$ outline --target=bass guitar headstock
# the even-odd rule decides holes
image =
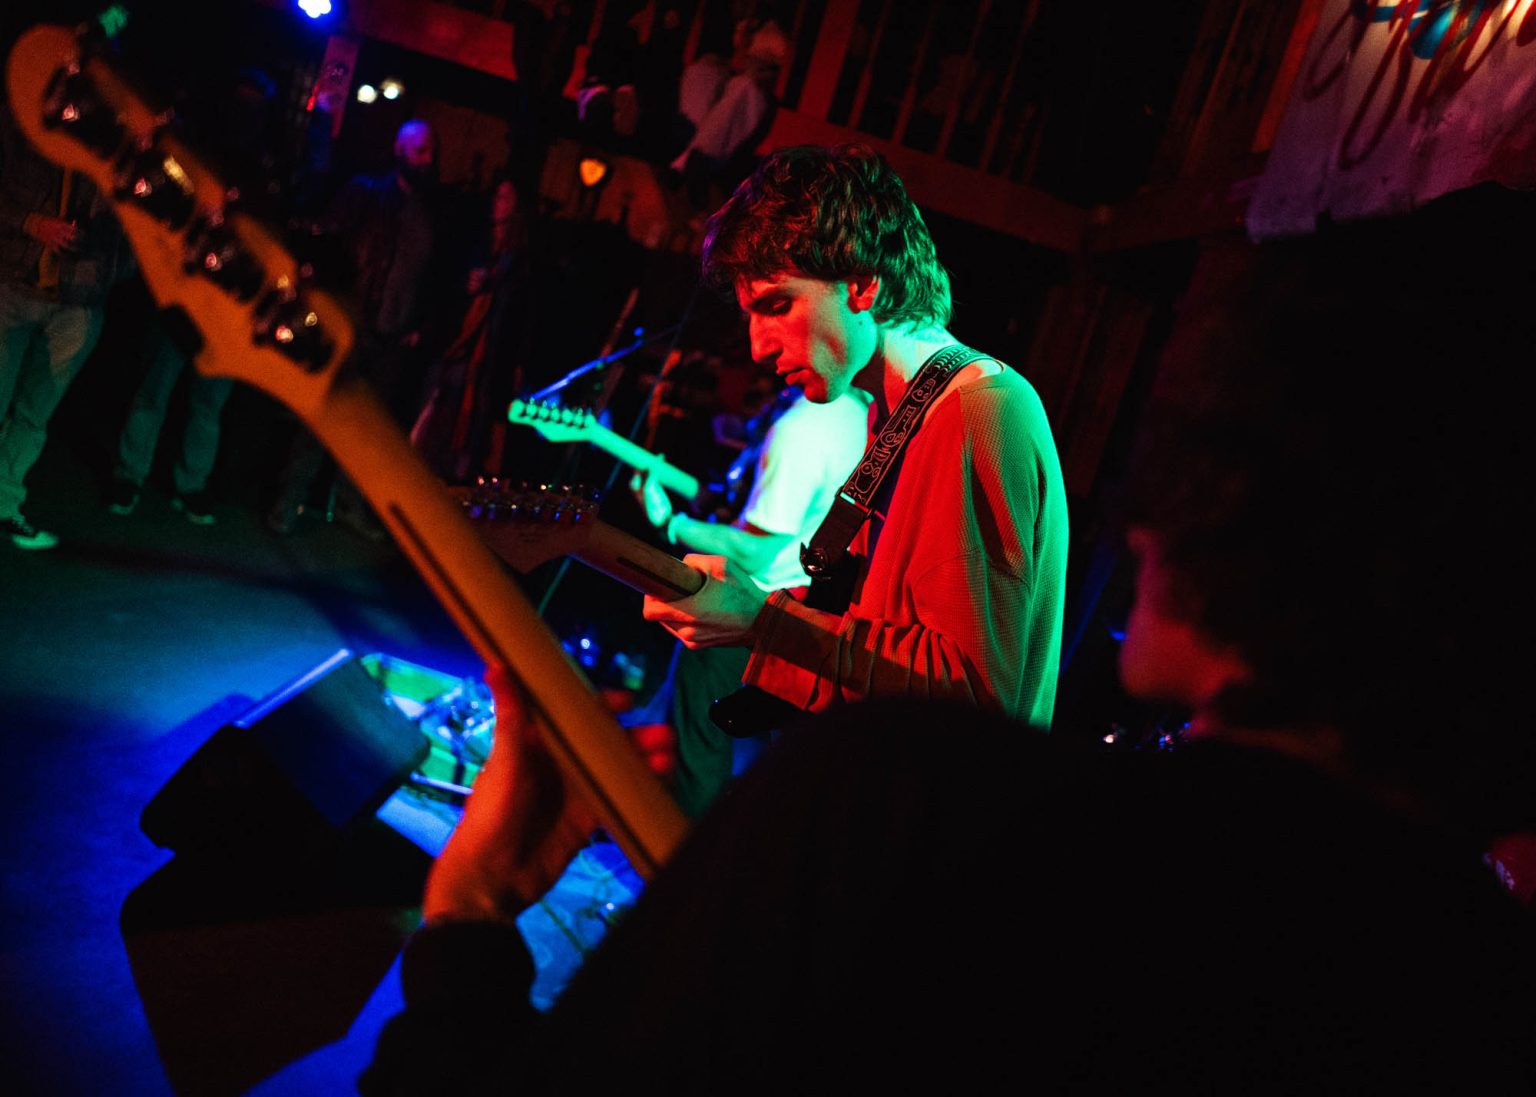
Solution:
[[[532,427],[546,440],[556,443],[580,441],[589,438],[597,425],[595,418],[590,410],[564,407],[551,402],[526,401],[515,398],[509,407],[508,418],[510,423]]]
[[[343,309],[328,295],[305,284],[305,271],[268,230],[238,207],[238,197],[172,133],[169,114],[153,110],[102,57],[92,55],[67,28],[46,25],[33,28],[16,41],[7,68],[8,101],[21,129],[45,157],[90,179],[112,206],[136,253],[145,280],[160,306],[174,313],[173,325],[199,345],[195,364],[206,374],[232,377],[257,386],[306,417],[317,412],[336,369],[351,351],[352,327]]]

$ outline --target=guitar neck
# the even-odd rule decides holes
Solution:
[[[690,499],[699,495],[700,483],[696,478],[628,439],[595,422],[591,439],[593,443],[621,461],[638,469],[651,473],[668,489]]]
[[[665,601],[675,601],[699,592],[705,581],[704,574],[684,564],[679,560],[614,527],[594,522],[594,527],[587,535],[582,546],[569,552],[571,557],[637,591]]]
[[[558,441],[565,437],[579,437],[633,468],[650,473],[667,489],[689,499],[697,498],[702,488],[698,479],[624,436],[602,425],[588,412],[579,413],[546,405],[519,402],[514,402],[511,419],[538,429],[552,440]]]

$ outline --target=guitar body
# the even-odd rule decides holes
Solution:
[[[225,205],[226,189],[102,59],[85,56],[74,35],[62,27],[40,26],[20,37],[6,70],[10,102],[20,126],[42,153],[61,165],[89,176],[114,205],[156,301],[201,339],[195,366],[206,375],[233,377],[256,386],[290,407],[317,436],[369,501],[428,586],[488,666],[503,669],[519,682],[567,787],[586,801],[641,874],[650,875],[664,862],[684,832],[687,823],[603,704],[441,484],[418,458],[368,385],[346,368],[352,341],[350,321],[335,300],[305,284],[295,259],[260,224]]]

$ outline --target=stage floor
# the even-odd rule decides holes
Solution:
[[[399,944],[413,924],[428,854],[389,825],[368,827],[335,855],[279,848],[270,855],[189,858],[155,846],[139,828],[140,812],[178,768],[222,725],[340,649],[383,653],[456,676],[479,675],[479,661],[392,545],[367,542],[342,527],[311,521],[284,538],[261,524],[255,484],[225,482],[217,525],[193,527],[151,486],[133,516],[113,517],[101,505],[101,442],[80,442],[87,423],[78,410],[51,441],[29,483],[28,517],[63,538],[52,552],[24,552],[0,545],[0,708],[9,781],[1,803],[4,1018],[0,1025],[0,1072],[7,1094],[305,1094],[350,1092],[383,1023],[400,1005],[394,970]],[[638,596],[575,570],[547,613],[559,631],[613,628],[612,643],[649,652],[653,667],[663,666],[669,642],[638,619]],[[249,439],[237,421],[232,443],[249,448]]]

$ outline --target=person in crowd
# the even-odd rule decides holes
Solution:
[[[872,433],[910,427],[910,441],[862,513],[833,510],[853,544],[857,594],[844,614],[799,603],[780,590],[768,595],[735,566],[718,557],[688,557],[712,579],[695,595],[671,604],[648,597],[643,610],[690,646],[751,646],[744,682],[805,711],[881,694],[958,698],[1047,728],[1051,721],[1060,652],[1068,538],[1066,491],[1044,408],[1029,381],[999,361],[959,345],[946,328],[951,309],[949,282],[921,217],[889,163],[868,148],[802,146],[773,153],[710,220],[702,258],[707,278],[734,295],[748,320],[752,355],[816,403],[828,403],[857,388],[872,400]],[[913,404],[892,420],[911,388]],[[922,386],[913,381],[932,360]]]
[[[735,27],[729,66],[715,53],[706,51],[685,68],[680,79],[677,122],[685,143],[669,167],[683,183],[691,206],[698,212],[711,208],[713,191],[728,194],[755,166],[757,149],[767,135],[777,110],[777,85],[790,60],[792,49],[789,39],[776,19],[742,20]]]
[[[0,525],[12,547],[30,550],[52,549],[58,542],[57,535],[33,525],[21,511],[26,498],[25,480],[44,448],[49,421],[68,388],[97,344],[103,324],[105,300],[111,287],[133,270],[132,256],[108,204],[83,175],[57,167],[34,150],[16,125],[8,102],[0,101]]]
[[[391,415],[406,430],[417,419],[425,369],[423,338],[431,318],[438,230],[435,203],[437,179],[437,137],[428,123],[415,118],[399,127],[395,140],[393,169],[381,176],[363,175],[352,178],[333,202],[323,230],[342,245],[345,268],[354,280],[353,304],[358,323],[353,360],[356,369],[375,386]],[[299,430],[282,471],[278,494],[267,515],[267,526],[279,533],[290,532],[307,502],[311,487],[324,462],[324,450],[309,432]],[[384,532],[354,487],[339,484],[338,514],[346,523],[374,540]]]
[[[151,320],[145,343],[148,369],[131,401],[128,415],[118,440],[118,453],[106,504],[108,512],[125,517],[135,512],[152,465],[159,434],[167,416],[178,380],[187,372],[189,361],[158,322]],[[181,427],[178,456],[174,469],[172,507],[196,525],[213,525],[217,520],[207,486],[218,452],[223,411],[234,386],[231,378],[193,374],[188,381],[186,419]]]
[[[732,522],[706,521],[674,508],[664,488],[652,476],[636,477],[631,487],[639,493],[646,517],[669,544],[730,559],[764,592],[787,590],[803,595],[810,581],[799,560],[800,546],[809,540],[831,507],[833,498],[863,454],[867,436],[868,398],[855,390],[827,403],[815,403],[788,387],[755,420],[748,445],[726,475],[751,484]],[[689,648],[679,644],[661,693],[677,743],[677,765],[673,777],[673,793],[687,816],[698,817],[720,792],[753,750],[737,751],[737,743],[709,719],[712,702],[739,689],[750,651],[742,647]]]
[[[511,0],[506,16],[512,25],[512,59],[517,78],[511,90],[508,123],[509,164],[522,195],[536,195],[549,144],[572,123],[573,105],[562,93],[575,62],[577,44],[581,39],[569,0]]]
[[[126,516],[136,510],[178,382],[187,375],[186,418],[180,429],[178,454],[173,473],[173,507],[196,525],[209,525],[217,521],[207,487],[218,454],[224,409],[234,387],[231,378],[206,376],[189,369],[189,360],[157,321],[151,320],[144,344],[147,370],[133,397],[120,435],[107,505],[110,513]],[[239,192],[242,210],[279,225],[284,218],[283,179],[276,154],[271,112],[276,93],[275,83],[263,70],[247,66],[236,71],[233,86],[227,93],[211,92],[205,104],[190,96],[179,118],[189,124],[188,141],[214,158]]]
[[[578,130],[584,141],[616,150],[629,148],[636,134],[643,105],[638,98],[637,77],[641,48],[636,29],[624,18],[624,7],[608,14],[602,28],[590,45],[585,58],[583,77],[575,91]]]
[[[531,329],[529,235],[523,201],[511,175],[499,174],[490,189],[489,231],[477,240],[466,281],[468,300],[458,333],[439,358],[428,386],[428,396],[411,432],[412,441],[438,473],[451,483],[466,483],[476,475],[499,476],[505,447],[506,410],[513,396],[522,389],[522,369],[528,353]]]
[[[1137,697],[1175,700],[1190,711],[1190,734],[1174,749],[1125,752],[1027,729],[995,712],[895,697],[829,711],[783,738],[703,820],[546,1015],[525,1003],[532,963],[510,918],[547,883],[533,851],[548,830],[547,761],[535,730],[512,712],[466,811],[476,828],[437,862],[401,970],[408,1008],[387,1027],[360,1087],[367,1097],[420,1090],[570,1092],[623,1084],[637,1076],[670,1092],[897,1087],[942,1092],[1025,1087],[1048,1092],[1525,1093],[1536,1079],[1536,926],[1480,856],[1492,834],[1536,826],[1536,744],[1524,715],[1523,670],[1530,662],[1528,569],[1489,567],[1489,559],[1520,555],[1531,448],[1499,366],[1524,357],[1532,332],[1508,293],[1478,325],[1455,307],[1428,317],[1381,305],[1363,314],[1354,294],[1276,278],[1245,307],[1186,314],[1166,356],[1122,504],[1138,577],[1120,660],[1124,686]],[[425,1053],[451,1038],[481,1052],[448,1062]],[[1456,384],[1426,383],[1454,363]]]

